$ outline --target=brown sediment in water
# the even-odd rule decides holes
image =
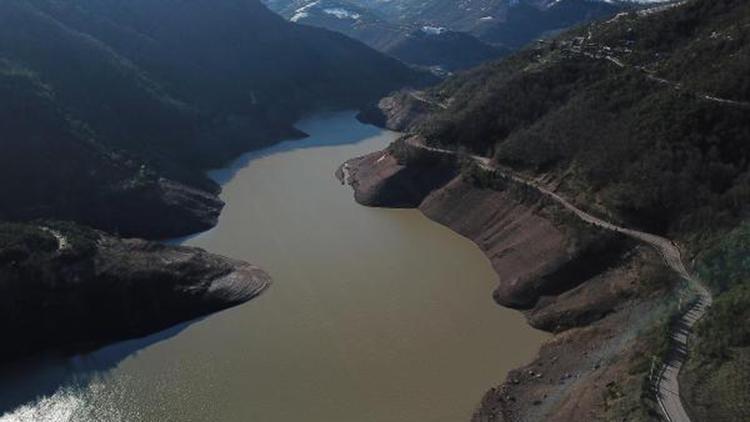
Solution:
[[[468,420],[486,390],[511,369],[529,361],[547,335],[528,326],[520,313],[494,305],[491,294],[496,279],[491,264],[472,242],[425,218],[418,210],[369,209],[352,202],[350,190],[337,184],[330,173],[347,158],[384,148],[398,135],[357,123],[350,112],[312,119],[299,126],[312,137],[246,156],[231,168],[212,174],[225,186],[222,197],[227,205],[216,228],[187,242],[232,258],[250,260],[270,272],[275,284],[252,303],[217,314],[185,328],[181,333],[130,355],[111,369],[85,383],[78,382],[29,405],[32,411],[73,406],[78,420],[201,420],[286,422],[301,419],[324,422],[395,422]],[[76,368],[101,358],[95,354],[78,359]],[[30,376],[19,383],[34,383]]]

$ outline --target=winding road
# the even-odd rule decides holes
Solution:
[[[652,73],[642,66],[634,66],[626,64],[622,60],[608,53],[602,52],[606,49],[612,50],[611,48],[604,46],[603,50],[593,53],[586,51],[575,52],[595,60],[605,60],[614,65],[622,69],[629,69],[634,70],[642,74],[649,80],[667,86],[676,91],[688,92],[691,95],[700,100],[716,103],[722,105],[732,106],[742,108],[750,108],[750,103],[746,102],[722,98],[702,92],[692,92],[685,90],[681,83],[656,76]],[[589,40],[593,37],[590,30],[586,39]],[[428,102],[425,98],[423,101]]]
[[[435,101],[424,96],[422,92],[418,91],[409,91],[408,95],[420,102],[437,107],[444,110],[448,109],[448,105],[446,104]]]
[[[621,60],[612,56],[608,55],[604,58],[608,61],[621,68],[630,68],[636,70],[645,75],[646,78],[650,80],[669,87],[676,91],[685,91],[681,83],[668,80],[654,75],[642,67],[625,65]],[[691,95],[698,99],[720,104],[744,108],[750,108],[750,103],[722,98],[699,92],[691,92]]]
[[[680,276],[695,293],[697,298],[680,317],[673,326],[671,332],[671,348],[666,360],[662,365],[654,382],[659,405],[666,420],[670,422],[690,422],[690,419],[682,403],[679,392],[679,373],[687,358],[688,342],[693,327],[705,314],[712,303],[712,297],[710,292],[697,277],[690,272],[685,264],[679,247],[669,239],[652,234],[622,227],[603,220],[580,209],[558,194],[536,181],[525,178],[508,169],[492,165],[490,158],[474,155],[469,155],[481,169],[497,172],[502,176],[535,189],[558,203],[584,221],[600,228],[617,232],[636,239],[653,247],[659,252],[668,266]],[[408,145],[433,152],[459,156],[457,151],[427,146],[416,137],[411,137],[406,140]]]

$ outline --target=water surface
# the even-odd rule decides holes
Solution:
[[[354,204],[350,188],[339,185],[332,173],[343,160],[385,147],[397,135],[358,123],[351,113],[335,113],[306,119],[298,127],[312,136],[302,141],[290,141],[240,158],[232,167],[211,174],[224,185],[223,199],[228,203],[217,227],[185,243],[260,265],[272,275],[275,284],[262,296],[242,306],[143,339],[120,343],[87,355],[30,365],[0,379],[0,413],[9,412],[2,420],[162,421],[355,422],[467,422],[486,389],[503,380],[508,370],[531,360],[545,336],[529,328],[519,313],[498,307],[490,297],[496,278],[485,256],[469,241],[432,222],[414,210],[371,209]]]

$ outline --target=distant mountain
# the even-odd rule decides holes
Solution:
[[[0,218],[23,219],[43,217],[70,219],[129,235],[171,236],[193,232],[211,225],[222,205],[214,195],[218,188],[201,174],[203,168],[219,165],[240,152],[297,134],[291,125],[304,113],[322,109],[360,106],[402,86],[423,83],[425,76],[359,43],[334,32],[288,23],[255,0],[133,0],[125,2],[117,0],[4,0],[0,5],[0,130],[3,152],[0,156]]]
[[[446,0],[357,0],[357,4],[379,13],[394,21],[406,21],[410,22],[419,21],[442,25],[455,30],[469,31],[479,23],[486,22],[492,19],[502,19],[508,10],[521,4],[528,4],[540,10],[556,7],[560,3],[570,0],[464,0],[460,1]],[[630,5],[644,5],[673,2],[676,0],[574,0],[582,6],[596,7],[601,3],[622,7]],[[277,3],[288,3],[293,0],[268,0]]]
[[[517,49],[535,39],[587,21],[617,13],[633,3],[628,1],[562,0],[468,0],[464,1],[438,0],[264,0],[269,7],[293,22],[335,30],[412,64],[435,66],[453,70],[464,69],[505,53],[492,54],[488,44],[505,49]],[[436,28],[447,35],[439,37],[414,37],[424,27]],[[416,57],[403,52],[424,48]],[[459,46],[467,50],[456,51]],[[464,33],[461,38],[455,33]],[[399,54],[393,54],[395,48]]]
[[[384,51],[393,44],[403,39],[405,35],[413,30],[412,26],[396,24],[388,20],[385,16],[373,9],[363,6],[355,0],[319,0],[315,1],[305,0],[266,0],[266,4],[285,18],[295,23],[324,28],[342,33],[352,38],[359,40],[372,47]]]
[[[440,28],[427,26],[416,30],[408,34],[398,42],[388,47],[385,52],[407,63],[448,71],[454,71],[473,67],[485,62],[501,57],[510,53],[509,49],[491,46],[466,33],[451,31]]]
[[[551,31],[557,31],[584,22],[615,13],[634,2],[611,0],[469,0],[464,1],[438,0],[415,1],[411,0],[394,0],[392,1],[373,1],[376,10],[397,22],[414,22],[420,24],[428,24],[445,27],[451,30],[469,33],[488,43],[518,48]]]
[[[500,10],[497,16],[489,15],[480,18],[467,30],[479,38],[489,43],[517,49],[540,37],[551,35],[581,23],[592,21],[607,16],[611,16],[624,9],[624,4],[611,2],[582,0],[560,0],[544,4],[540,7],[539,2],[516,0],[510,7]]]
[[[503,52],[492,47],[468,34],[461,34],[438,27],[424,26],[406,22],[394,22],[375,8],[376,4],[351,0],[292,0],[267,0],[267,5],[292,22],[329,29],[345,34],[383,52],[387,53],[409,64],[427,67],[442,73],[469,68],[488,60],[501,56]]]

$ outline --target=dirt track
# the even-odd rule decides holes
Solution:
[[[653,246],[662,256],[666,264],[681,277],[696,294],[697,300],[685,311],[674,325],[671,334],[672,346],[668,358],[662,365],[656,381],[657,398],[664,417],[671,422],[689,422],[690,419],[681,401],[679,390],[679,373],[687,358],[688,342],[693,327],[706,313],[712,302],[712,297],[709,291],[695,275],[691,274],[684,262],[679,247],[669,239],[652,234],[615,225],[590,214],[577,207],[558,194],[536,181],[525,178],[508,169],[494,166],[489,158],[474,155],[470,156],[482,169],[496,172],[514,181],[531,187],[555,201],[584,221],[603,229],[621,233]],[[405,140],[410,146],[434,152],[458,156],[458,152],[424,145],[416,136]]]

